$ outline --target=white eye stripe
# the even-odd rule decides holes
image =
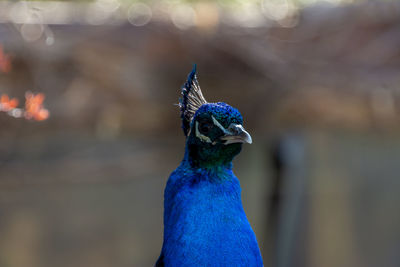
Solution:
[[[196,138],[197,136],[200,140],[208,143],[212,143],[211,139],[208,137],[200,133],[199,129],[198,128],[199,124],[196,120]]]
[[[213,144],[214,145],[217,143],[212,141],[209,137],[202,134],[200,132],[198,128],[199,126],[199,124],[196,120],[195,125],[195,129],[196,137],[200,139],[201,141]],[[230,132],[221,125],[217,119],[216,120],[214,116],[211,116],[213,121],[213,124],[219,128],[225,133],[223,134],[230,134]]]
[[[220,124],[218,120],[213,117],[215,116],[211,116],[214,124],[215,125],[219,128],[226,134],[230,134],[231,133],[227,130]]]

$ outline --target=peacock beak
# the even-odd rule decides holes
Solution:
[[[234,143],[246,143],[250,144],[252,143],[252,139],[249,133],[244,129],[242,125],[238,124],[235,124],[231,123],[224,135],[219,139],[226,141],[224,144],[226,145]]]

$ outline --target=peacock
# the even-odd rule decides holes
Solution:
[[[241,151],[243,143],[252,144],[252,139],[249,133],[243,128],[243,118],[238,110],[223,102],[209,103],[204,98],[197,79],[196,70],[195,64],[182,88],[179,104],[182,122],[182,128],[186,138],[186,146],[183,160],[177,169],[170,174],[164,193],[164,235],[161,253],[155,266],[175,267],[196,266],[243,266],[247,267],[258,266],[263,266],[262,258],[256,238],[244,211],[241,199],[241,190],[239,181],[232,171],[232,160]]]

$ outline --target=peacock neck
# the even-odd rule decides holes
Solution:
[[[215,174],[227,172],[232,172],[232,157],[220,157],[214,153],[204,153],[204,151],[200,151],[195,147],[188,144],[186,146],[185,153],[183,161],[184,165],[196,171],[212,173]]]

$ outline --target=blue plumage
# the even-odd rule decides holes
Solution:
[[[233,173],[231,160],[240,152],[243,143],[251,143],[251,137],[242,127],[243,119],[238,110],[224,103],[207,103],[202,95],[195,74],[195,67],[182,89],[181,112],[184,132],[187,138],[184,158],[180,165],[169,177],[164,194],[164,241],[160,257],[155,266],[262,266],[262,260],[254,232],[253,232],[244,212],[241,200],[241,191],[239,181]],[[193,81],[195,81],[198,92],[192,95]],[[193,108],[188,113],[187,108]]]

